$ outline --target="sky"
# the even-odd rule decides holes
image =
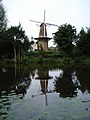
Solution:
[[[7,12],[8,26],[9,28],[12,24],[12,26],[19,25],[19,21],[20,22],[22,26],[25,31],[27,36],[28,36],[30,40],[32,36],[34,37],[38,37],[39,35],[39,25],[38,27],[37,23],[31,22],[29,21],[32,20],[43,22],[44,20],[44,9],[45,11],[45,21],[48,23],[55,24],[59,26],[66,23],[69,24],[70,24],[76,28],[78,33],[81,29],[83,26],[83,28],[90,27],[90,0],[3,0],[3,4]],[[53,37],[52,34],[58,30],[58,27],[52,26],[47,26],[47,33],[49,37]],[[50,40],[49,42],[49,46],[53,46],[53,40]]]

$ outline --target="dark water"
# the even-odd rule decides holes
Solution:
[[[52,120],[67,120],[71,118],[71,120],[83,120],[85,119],[89,120],[90,114],[90,67],[84,66],[80,66],[75,68],[71,67],[57,68],[59,67],[54,68],[40,65],[41,66],[32,66],[32,67],[17,65],[19,66],[14,65],[16,66],[5,67],[1,67],[0,70],[0,120],[27,120],[47,120],[45,119]],[[58,106],[59,102],[61,102],[63,106],[59,106],[63,108],[59,108],[57,107],[58,111],[62,110],[60,116],[57,113],[55,106],[56,105]],[[83,109],[82,107],[79,111],[74,105],[74,108],[73,107],[74,103],[77,103],[77,99],[78,101],[78,105],[83,104]],[[65,115],[65,110],[67,106],[68,110],[70,106],[71,103],[72,107],[71,109],[75,109],[73,113],[68,113],[67,110]],[[78,112],[82,111],[80,115],[76,114],[75,118],[70,116],[71,114],[75,114],[76,110],[78,114]],[[43,118],[41,114],[42,113],[37,112],[41,110],[41,112],[46,110],[47,112],[45,112]],[[87,111],[86,116],[83,116],[83,110]],[[54,118],[52,111],[57,116]],[[63,104],[67,104],[65,108]],[[47,111],[49,111],[50,108],[50,112]],[[16,116],[17,113],[17,118]]]

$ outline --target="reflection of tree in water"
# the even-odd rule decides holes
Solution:
[[[81,66],[80,68],[80,66],[75,69],[77,70],[73,72],[73,70],[72,70],[68,68],[69,69],[65,69],[63,70],[64,72],[63,77],[59,76],[61,77],[56,77],[55,82],[55,88],[56,92],[60,93],[60,97],[73,97],[77,96],[78,89],[82,91],[84,94],[87,90],[87,93],[90,93],[90,67],[88,66]]]
[[[26,89],[27,90],[29,86],[31,81],[30,74],[29,75],[30,71],[28,70],[27,72],[26,68],[19,66],[18,66],[16,70],[16,72],[14,68],[15,67],[10,67],[6,68],[6,72],[1,71],[0,74],[1,78],[0,83],[0,91],[7,91],[7,95],[11,90],[15,90],[16,93],[20,93],[21,90],[21,93],[24,93],[22,94],[26,93]]]
[[[8,112],[13,101],[21,98],[23,99],[23,98],[26,93],[28,88],[29,88],[31,81],[30,74],[29,76],[30,71],[28,70],[29,71],[25,70],[28,69],[20,66],[15,68],[13,67],[3,68],[6,70],[4,71],[3,72],[1,67],[0,72],[0,78],[1,76],[0,83],[0,104],[1,102],[0,107],[0,115],[2,119],[7,119],[8,117]]]
[[[77,69],[77,76],[79,80],[81,85],[80,90],[84,93],[86,90],[89,94],[90,92],[90,66],[83,66],[78,68]]]
[[[77,89],[76,91],[77,88],[76,83],[77,82],[73,83],[72,78],[72,70],[71,69],[67,69],[67,68],[63,70],[64,72],[63,73],[63,77],[59,76],[61,77],[56,77],[55,82],[55,89],[57,93],[60,93],[60,97],[65,97],[63,98],[68,97],[72,97],[70,98],[78,96],[77,95]],[[73,77],[73,79],[74,79],[74,78]]]

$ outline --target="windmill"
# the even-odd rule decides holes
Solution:
[[[49,75],[49,70],[47,69],[40,69],[39,67],[38,72],[38,77],[35,78],[35,80],[39,80],[40,82],[40,90],[38,94],[34,95],[31,96],[33,97],[37,97],[43,95],[45,96],[45,104],[47,107],[48,103],[47,94],[52,93],[55,91],[51,89],[50,89],[48,85],[49,84],[49,80],[53,80],[53,77]]]
[[[52,39],[53,38],[48,37],[47,35],[47,31],[46,27],[47,25],[50,26],[54,26],[58,27],[59,26],[54,24],[48,23],[46,23],[45,20],[45,9],[44,12],[44,21],[42,22],[31,20],[29,21],[34,22],[40,24],[40,26],[39,37],[33,38],[37,40],[38,49],[41,49],[47,51],[48,49],[48,41]]]

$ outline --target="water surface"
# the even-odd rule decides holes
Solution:
[[[90,118],[90,67],[88,66],[70,67],[66,67],[62,68],[58,67],[49,67],[41,65],[39,66],[29,66],[13,65],[15,66],[5,67],[1,67],[0,70],[0,116],[1,120],[29,120],[89,120]]]

